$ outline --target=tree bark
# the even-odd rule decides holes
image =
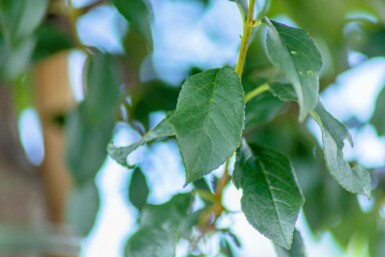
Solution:
[[[62,223],[64,219],[65,208],[68,191],[71,183],[69,173],[65,164],[65,142],[63,122],[67,113],[75,105],[75,101],[70,86],[68,70],[68,52],[63,52],[53,56],[37,65],[34,74],[35,80],[36,104],[41,121],[43,130],[45,157],[41,169],[42,175],[46,189],[49,210],[51,221],[58,223]]]
[[[37,227],[43,225],[47,219],[47,211],[42,181],[37,171],[28,163],[18,138],[17,129],[17,120],[13,106],[10,88],[6,85],[0,85],[0,226],[12,228],[28,228]],[[8,257],[17,256],[8,254],[4,255],[0,252],[0,256]],[[6,247],[0,244],[0,248]],[[22,255],[25,256],[34,256],[32,255]]]
[[[59,121],[65,116],[69,109],[75,105],[68,78],[68,53],[63,52],[38,64],[34,69],[34,85],[33,90],[36,101],[36,105],[41,121],[43,132],[45,155],[42,166],[38,168],[32,166],[28,161],[19,140],[17,125],[17,116],[13,105],[11,89],[8,85],[0,85],[0,257],[30,257],[54,254],[48,256],[76,256],[79,250],[79,241],[66,229],[64,216],[67,196],[71,182],[65,163],[65,142],[63,126]],[[8,241],[2,241],[4,236]]]

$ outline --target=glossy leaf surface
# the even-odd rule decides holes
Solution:
[[[293,84],[300,108],[299,119],[302,122],[306,117],[316,106],[318,101],[319,81],[319,73],[322,66],[322,59],[320,54],[312,39],[310,37],[304,30],[291,27],[285,25],[265,18],[264,21],[267,24],[268,28],[266,44],[267,53],[271,62],[285,73],[289,80]]]

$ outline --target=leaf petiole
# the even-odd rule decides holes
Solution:
[[[269,90],[270,88],[269,84],[267,83],[265,83],[251,91],[245,95],[244,99],[245,103],[249,102],[250,100],[264,92]]]

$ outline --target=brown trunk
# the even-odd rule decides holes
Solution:
[[[35,70],[36,101],[37,107],[42,124],[44,139],[45,156],[43,164],[41,168],[43,179],[46,186],[46,192],[51,220],[56,223],[61,223],[64,219],[63,215],[70,183],[70,177],[65,164],[65,143],[63,127],[61,122],[70,108],[73,108],[75,104],[74,98],[70,86],[68,71],[68,52],[64,52],[58,54],[39,64]]]
[[[42,182],[36,170],[29,165],[19,141],[17,133],[17,122],[11,99],[10,87],[4,85],[0,85],[0,222],[2,229],[7,228],[21,228],[25,229],[29,228],[38,227],[45,223],[47,216],[47,212]],[[0,256],[17,256],[8,254],[4,255],[0,251]],[[5,247],[1,241],[1,248]],[[32,255],[22,255],[25,256],[34,256]]]
[[[13,111],[10,92],[6,86],[0,86],[0,178],[0,218],[1,222],[31,225],[41,224],[46,218],[47,210],[46,212],[42,183],[35,169],[31,167],[26,159],[17,135],[17,124],[14,111]]]
[[[63,117],[75,103],[69,86],[68,73],[68,53],[61,53],[37,65],[34,71],[34,88],[36,103],[42,125],[44,138],[45,156],[43,163],[39,171],[28,163],[19,141],[16,116],[13,107],[12,99],[9,86],[1,85],[0,89],[0,257],[25,257],[40,256],[44,253],[55,253],[54,257],[63,256],[75,256],[78,251],[78,241],[63,229],[65,206],[70,183],[70,176],[65,166],[64,155],[65,143],[63,127],[57,120]],[[5,235],[11,242],[3,243],[1,239]],[[28,254],[32,251],[36,254]]]

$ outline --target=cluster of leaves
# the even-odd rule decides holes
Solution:
[[[140,212],[140,228],[128,241],[126,249],[128,256],[175,256],[176,246],[181,239],[190,241],[190,256],[201,256],[205,254],[199,247],[202,237],[219,234],[220,255],[233,256],[233,245],[239,246],[239,241],[229,228],[219,228],[216,223],[217,219],[228,212],[222,204],[222,193],[225,186],[231,182],[229,162],[235,152],[236,160],[231,180],[242,192],[241,208],[250,224],[274,242],[278,256],[305,256],[300,235],[295,229],[295,222],[302,206],[313,232],[330,229],[337,241],[346,246],[355,232],[361,237],[370,236],[370,251],[373,256],[379,256],[384,234],[378,212],[362,213],[356,199],[342,190],[321,171],[328,170],[331,175],[343,188],[352,193],[370,195],[372,186],[369,173],[356,163],[349,163],[343,156],[344,141],[353,142],[346,127],[325,110],[319,99],[319,90],[325,88],[342,71],[348,69],[346,49],[350,48],[372,57],[383,54],[384,26],[365,20],[346,21],[341,14],[357,8],[376,14],[376,10],[358,0],[339,4],[335,1],[274,1],[259,8],[259,14],[254,18],[254,7],[250,12],[249,4],[254,1],[234,0],[240,9],[245,29],[254,30],[253,39],[245,40],[249,48],[242,77],[230,66],[198,72],[183,83],[180,91],[159,80],[143,83],[139,79],[140,70],[152,47],[151,28],[152,15],[148,3],[142,0],[113,0],[99,3],[115,7],[131,25],[123,40],[124,56],[109,55],[83,45],[74,46],[87,51],[88,56],[85,79],[86,96],[79,106],[69,114],[66,120],[66,133],[68,142],[67,161],[76,185],[70,197],[68,217],[84,236],[91,230],[100,204],[94,180],[106,157],[106,147],[111,157],[124,166],[133,169],[133,165],[127,162],[128,155],[141,145],[165,138],[176,138],[186,171],[186,183],[192,182],[194,189],[190,194],[178,194],[162,205],[147,205],[149,190],[144,172],[137,166],[132,173],[128,199]],[[52,23],[46,14],[54,9],[47,0],[1,0],[0,74],[3,81],[20,81],[31,64],[64,49],[73,48],[78,36],[69,34],[56,23]],[[168,112],[164,120],[143,135],[139,141],[126,147],[116,147],[110,142],[120,103],[128,109],[127,122],[134,127],[138,120],[146,131],[150,113],[161,110]],[[322,64],[321,54],[307,32],[269,19],[263,15],[273,16],[284,13],[288,15],[300,26],[308,31],[326,47],[330,57],[320,79]],[[382,113],[385,101],[385,88],[378,97],[376,109],[370,121],[381,135],[385,135],[385,125]],[[303,123],[310,115],[322,130],[322,149],[318,148]],[[345,39],[342,32],[350,24],[357,26],[363,34],[359,41],[350,35]],[[225,162],[224,175],[220,178],[210,175],[213,180],[212,187],[207,184],[207,175]],[[380,209],[384,193],[375,190],[376,210]],[[193,209],[194,195],[202,199],[204,204],[200,209]],[[130,104],[125,103],[120,88],[122,83],[131,99]],[[374,173],[378,188],[384,183],[380,173]],[[121,69],[129,70],[129,79],[119,73]],[[327,16],[320,12],[326,5],[331,13]],[[69,12],[80,16],[83,12],[83,8]],[[209,6],[211,1],[201,0],[203,6]],[[329,228],[336,219],[341,220],[335,227]],[[76,17],[68,15],[71,21],[76,24]],[[356,228],[350,225],[360,220]]]
[[[111,156],[124,166],[131,168],[127,161],[127,156],[139,146],[154,140],[172,136],[176,138],[180,149],[186,171],[186,183],[197,181],[228,160],[237,148],[236,164],[233,177],[235,186],[243,190],[242,209],[250,224],[280,247],[290,250],[292,243],[296,220],[300,209],[304,203],[304,198],[298,183],[293,167],[289,158],[273,150],[250,143],[245,139],[241,145],[245,116],[245,101],[259,94],[263,89],[257,87],[245,97],[242,84],[238,74],[230,66],[202,72],[192,76],[183,83],[175,111],[171,112],[154,128],[146,133],[140,141],[126,147],[115,147],[111,144],[108,149]],[[312,40],[305,31],[272,21],[265,17],[263,21],[267,26],[266,50],[271,63],[285,74],[288,84],[263,84],[279,102],[297,101],[299,105],[299,120],[303,121],[311,113],[322,129],[324,154],[328,169],[334,178],[349,192],[370,195],[371,188],[369,172],[358,166],[351,168],[343,156],[342,150],[345,139],[351,139],[345,127],[325,110],[319,101],[319,75],[322,65],[321,56]],[[154,240],[147,240],[146,254],[155,255],[170,256],[168,245],[163,245],[163,249],[153,248]],[[249,26],[248,8],[243,1],[237,1],[244,19],[245,27]],[[143,253],[142,249],[135,249],[132,243],[127,246],[130,254]],[[147,227],[143,227],[133,236],[136,240]]]

